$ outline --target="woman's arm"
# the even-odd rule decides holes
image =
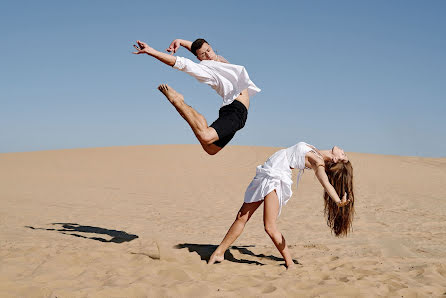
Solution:
[[[134,45],[134,46],[137,51],[132,53],[137,54],[147,54],[170,66],[174,66],[176,61],[176,57],[171,55],[166,54],[158,51],[152,48],[146,43],[138,40],[137,42],[138,46]]]
[[[178,50],[180,46],[182,46],[190,51],[191,51],[191,48],[192,42],[190,41],[179,39],[175,39],[166,50],[166,51],[171,53],[173,55]]]
[[[347,200],[347,194],[344,194],[342,201],[339,197],[336,191],[332,185],[331,185],[327,176],[325,172],[325,166],[323,162],[324,161],[316,160],[311,160],[310,158],[310,163],[314,171],[316,176],[326,192],[327,192],[331,199],[340,207],[347,205],[347,204],[351,201]]]

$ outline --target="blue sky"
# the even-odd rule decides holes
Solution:
[[[446,1],[332,1],[214,1],[210,2],[180,1],[159,2],[147,1],[1,1],[0,9],[0,153],[71,148],[158,144],[197,144],[193,133],[156,88],[161,83],[168,83],[184,95],[186,101],[206,117],[211,124],[217,117],[221,99],[211,88],[180,72],[170,68],[150,57],[131,55],[132,45],[139,38],[159,50],[164,50],[175,37],[191,40],[200,37],[207,39],[216,50],[234,64],[244,65],[262,92],[252,98],[247,123],[230,144],[286,147],[302,140],[321,148],[329,148],[336,143],[348,151],[368,153],[446,157],[446,116]],[[177,54],[193,59],[193,55],[182,49]]]

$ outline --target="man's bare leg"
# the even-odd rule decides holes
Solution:
[[[214,128],[208,126],[206,119],[194,109],[185,103],[183,95],[177,92],[171,87],[166,84],[161,84],[158,88],[166,97],[176,109],[179,113],[187,122],[190,126],[203,148],[208,154],[213,155],[219,152],[222,148],[213,144],[213,143],[219,139],[218,135]]]

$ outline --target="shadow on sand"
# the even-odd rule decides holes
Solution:
[[[279,262],[284,262],[284,258],[279,258],[272,255],[256,254],[249,250],[248,247],[256,247],[253,245],[246,246],[232,246],[225,252],[224,257],[225,260],[238,263],[243,263],[261,265],[261,266],[266,264],[256,261],[242,259],[238,259],[234,257],[230,250],[238,250],[242,254],[263,259],[267,259]],[[195,244],[185,243],[176,245],[175,248],[180,249],[187,248],[191,252],[195,252],[199,254],[202,260],[209,261],[210,257],[215,250],[218,246],[217,245],[203,244]],[[294,264],[299,264],[298,261],[293,259]]]
[[[85,226],[74,223],[52,223],[52,225],[56,226],[60,225],[60,228],[38,228],[30,226],[24,226],[28,228],[35,230],[39,230],[56,231],[64,234],[87,239],[90,239],[102,242],[118,243],[129,242],[139,237],[133,234],[129,234],[123,231],[111,230],[98,227],[89,226]],[[90,237],[79,234],[78,233],[98,234],[103,235],[107,235],[113,237],[109,240],[99,237]]]

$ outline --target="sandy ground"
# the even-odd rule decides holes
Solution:
[[[353,233],[348,238],[337,238],[331,235],[323,217],[322,189],[312,171],[306,171],[290,202],[284,208],[278,222],[298,266],[286,272],[282,258],[263,229],[261,207],[254,215],[242,235],[227,253],[224,263],[208,266],[206,261],[223,237],[242,203],[244,191],[255,173],[255,167],[279,148],[230,146],[215,156],[207,156],[198,145],[168,145],[101,148],[0,154],[0,297],[164,297],[293,296],[419,297],[423,296],[446,297],[446,158],[422,158],[349,153],[355,170],[356,214]]]

